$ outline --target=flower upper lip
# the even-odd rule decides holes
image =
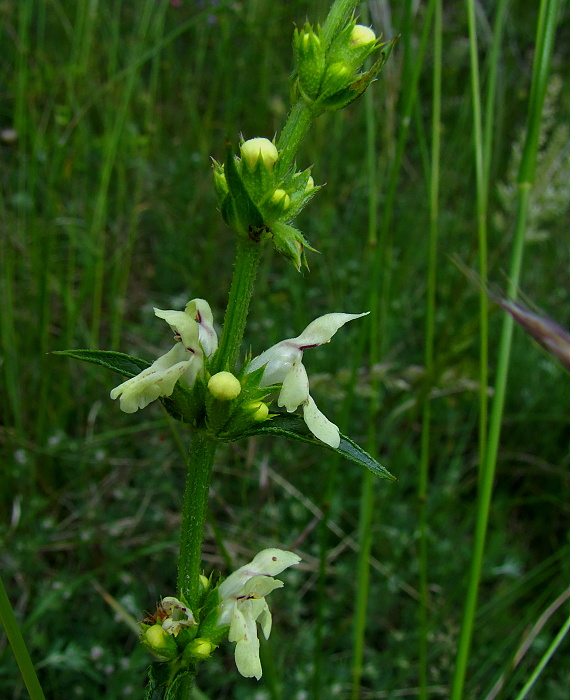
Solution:
[[[260,551],[250,563],[238,569],[222,582],[218,590],[221,602],[218,625],[230,625],[228,640],[236,642],[235,658],[238,671],[245,677],[255,677],[259,680],[263,674],[259,657],[259,641],[257,635],[257,625],[258,621],[266,639],[268,639],[272,624],[271,614],[265,598],[270,592],[283,586],[283,582],[272,577],[287,568],[300,562],[301,558],[292,552],[273,548]]]
[[[316,405],[309,392],[309,379],[302,361],[304,350],[319,346],[329,342],[334,334],[347,322],[366,315],[367,312],[359,314],[332,313],[319,317],[309,324],[299,336],[281,341],[252,360],[247,371],[252,372],[264,366],[260,387],[265,387],[281,383],[281,389],[278,400],[278,406],[285,407],[288,412],[292,412],[302,405],[303,409],[304,419],[310,431],[319,439],[335,449],[340,446],[340,435],[338,427],[326,418]]]
[[[120,397],[120,408],[127,413],[135,412],[158,398],[171,395],[177,382],[182,379],[188,386],[192,387],[197,377],[204,370],[204,356],[209,357],[215,352],[218,346],[217,335],[213,325],[213,317],[209,304],[203,299],[193,299],[186,306],[184,311],[154,309],[155,315],[168,323],[173,331],[176,343],[172,348],[139,374],[114,388],[111,393],[112,400]]]

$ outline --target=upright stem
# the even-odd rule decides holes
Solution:
[[[308,131],[315,116],[310,106],[300,98],[292,108],[280,136],[277,147],[280,152],[279,159],[276,166],[278,170],[279,175],[283,176],[292,165],[300,143],[302,139]]]
[[[243,336],[261,253],[261,244],[238,236],[237,241],[237,252],[228,304],[225,315],[216,370],[233,370],[238,357]]]
[[[202,546],[208,503],[208,496],[212,470],[217,444],[217,440],[202,429],[198,429],[192,434],[188,462],[188,468],[185,492],[183,502],[177,585],[178,594],[184,596],[191,608],[195,608],[199,600]],[[238,237],[237,252],[229,300],[225,316],[216,369],[234,368],[240,349],[261,252],[261,244]]]
[[[197,430],[192,434],[188,462],[188,469],[182,511],[181,533],[178,566],[177,594],[184,596],[191,608],[196,608],[198,604],[201,568],[201,558],[203,537],[208,504],[208,497],[212,468],[216,451],[217,441],[209,436],[202,430]]]

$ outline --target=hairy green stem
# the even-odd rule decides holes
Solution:
[[[297,103],[293,106],[290,112],[286,123],[281,133],[277,146],[280,153],[277,165],[279,175],[283,176],[292,165],[300,143],[303,138],[309,129],[315,116],[311,107],[303,99],[299,99]]]
[[[244,332],[252,294],[259,264],[262,244],[242,237],[237,237],[237,253],[234,265],[234,271],[228,304],[226,311],[216,367],[217,371],[226,370],[233,371],[238,357]]]
[[[217,441],[209,436],[202,430],[197,430],[192,434],[188,462],[188,468],[185,492],[183,501],[181,531],[178,567],[177,593],[185,598],[191,608],[195,608],[199,600],[202,546],[208,503],[208,497],[212,468],[215,456]]]

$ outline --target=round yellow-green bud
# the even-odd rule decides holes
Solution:
[[[258,402],[253,402],[247,407],[252,413],[251,417],[254,421],[259,422],[266,420],[269,414],[269,408],[267,404],[262,401]]]
[[[234,399],[241,393],[241,385],[238,379],[231,373],[226,371],[222,371],[212,376],[208,382],[208,389],[213,396],[219,400],[225,401]]]
[[[376,40],[376,36],[373,30],[369,27],[362,25],[356,24],[351,32],[350,43],[352,47],[358,47],[366,45],[371,43]]]
[[[184,657],[188,658],[189,657],[201,659],[209,658],[216,647],[209,639],[201,638],[195,638],[187,647],[184,652]]]
[[[210,585],[210,579],[204,575],[203,574],[199,576],[200,583],[205,592],[208,590]]]
[[[270,201],[272,205],[284,212],[289,208],[290,202],[290,198],[286,191],[282,189],[276,189],[273,194]]]
[[[304,192],[306,193],[313,189],[314,189],[315,185],[314,180],[312,176],[309,176]]]
[[[155,624],[145,630],[142,636],[142,640],[145,645],[152,650],[153,653],[162,658],[167,659],[174,659],[178,654],[178,649],[173,637],[164,630],[160,624]]]
[[[246,141],[242,144],[240,149],[242,158],[252,170],[260,158],[261,157],[266,168],[271,170],[278,158],[278,152],[276,147],[269,139],[258,137]]]
[[[328,69],[325,80],[325,87],[334,86],[335,88],[340,88],[343,84],[351,78],[353,74],[351,69],[342,62],[338,61],[331,64]]]

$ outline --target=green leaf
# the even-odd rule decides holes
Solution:
[[[169,678],[170,672],[169,666],[164,663],[154,662],[149,666],[148,673],[148,682],[145,695],[145,700],[164,700],[166,692],[167,684]]]
[[[341,455],[350,461],[365,467],[378,477],[394,481],[396,478],[390,472],[363,449],[347,437],[341,434],[340,446],[336,449],[326,444],[314,437],[299,415],[279,414],[269,420],[256,424],[240,434],[233,434],[228,440],[235,440],[259,434],[273,434],[280,435],[322,447]]]
[[[141,359],[122,353],[113,351],[91,350],[73,350],[54,351],[53,354],[62,355],[104,367],[130,378],[136,376],[143,370],[149,367],[151,363]],[[189,390],[177,383],[170,397],[160,397],[161,402],[167,411],[174,419],[194,425],[200,418],[198,403],[193,398]]]
[[[71,350],[55,351],[54,354],[66,356],[93,364],[100,365],[126,376],[130,378],[136,376],[143,370],[150,366],[150,362],[122,353],[111,351],[89,350],[80,349],[78,350]]]
[[[188,697],[188,692],[193,689],[195,682],[195,671],[189,670],[183,670],[178,672],[174,678],[166,691],[165,700],[179,700],[179,698]]]
[[[148,673],[148,677],[149,681],[146,689],[145,700],[176,700],[181,697],[188,697],[189,689],[194,697],[195,683],[195,670],[191,669],[180,669],[172,678],[174,665],[160,662],[153,662],[149,668]]]

